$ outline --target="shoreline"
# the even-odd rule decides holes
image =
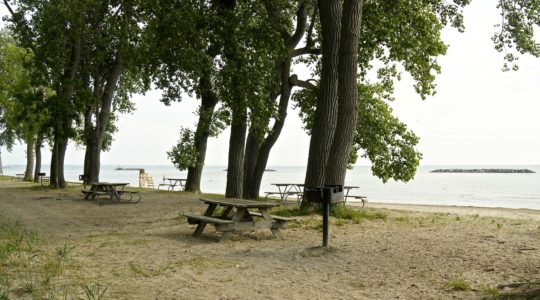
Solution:
[[[381,208],[386,209],[418,212],[437,213],[442,213],[464,215],[478,215],[484,217],[497,217],[515,219],[527,219],[540,221],[540,210],[521,208],[488,207],[464,206],[429,205],[423,204],[408,204],[388,203],[368,201],[365,206],[367,208]],[[362,207],[361,202],[347,202],[348,205],[358,207]]]

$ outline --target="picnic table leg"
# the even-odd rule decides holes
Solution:
[[[227,207],[226,207],[221,216],[221,217],[226,218],[227,218],[231,211],[232,211],[233,207],[229,206]]]
[[[193,234],[194,236],[198,236],[201,235],[205,228],[207,224],[207,223],[201,221],[197,226],[197,227]],[[217,204],[209,204],[208,208],[207,209],[204,214],[204,216],[206,216],[211,217],[214,212],[217,206]]]
[[[259,208],[259,212],[260,212],[264,220],[270,221],[274,220],[273,219],[269,213],[267,208]],[[275,238],[277,238],[281,239],[282,237],[281,233],[279,228],[273,228],[271,227],[270,229]]]
[[[247,218],[252,218],[249,214],[248,210],[245,208],[238,208],[235,213],[231,219],[232,221],[239,222],[244,220]],[[233,231],[228,231],[224,232],[220,239],[220,242],[229,240],[232,235],[233,235]],[[230,208],[232,209],[232,207],[228,207],[225,209],[227,210]]]

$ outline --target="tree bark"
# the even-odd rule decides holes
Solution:
[[[337,122],[338,106],[338,76],[337,76],[340,34],[341,28],[341,0],[319,0],[318,3],[322,33],[322,65],[320,87],[317,100],[317,104],[311,136],[305,182],[305,186],[319,186],[324,184],[325,180],[325,174],[331,147]]]
[[[27,141],[26,158],[26,168],[24,178],[25,181],[32,181],[33,179],[34,159],[34,143],[30,140],[31,141]]]
[[[210,135],[210,128],[215,108],[218,102],[218,97],[213,91],[210,75],[210,71],[206,70],[203,75],[199,79],[199,86],[201,97],[201,105],[199,113],[199,119],[194,137],[195,148],[198,154],[196,166],[188,168],[188,173],[185,188],[186,191],[200,193],[200,185],[206,154],[208,139]]]
[[[334,185],[344,185],[347,167],[354,141],[354,135],[356,131],[358,95],[357,80],[357,75],[358,43],[360,31],[360,23],[362,11],[362,4],[361,0],[345,0],[343,10],[339,51],[338,78],[339,85],[338,90],[338,113],[337,124],[325,174],[325,184]]]
[[[43,136],[40,134],[38,134],[35,145],[35,166],[33,178],[34,182],[38,182],[39,180],[39,173],[41,173],[41,168],[42,160],[41,153],[41,149],[43,142]]]
[[[232,112],[231,131],[229,143],[227,178],[225,197],[230,198],[241,198],[243,193],[244,163],[245,146],[247,129],[247,109],[246,92],[242,89],[241,85],[243,78],[243,63],[239,56],[240,49],[236,34],[236,25],[237,19],[234,11],[237,4],[235,0],[220,0],[218,2],[220,13],[224,20],[222,31],[224,36],[223,47],[223,55],[228,63],[235,72],[231,79],[232,85],[228,87],[232,99],[228,99]]]
[[[72,97],[74,92],[75,84],[74,79],[80,63],[81,41],[81,37],[78,37],[71,43],[70,56],[62,77],[56,100],[58,111],[54,112],[57,118],[54,130],[54,143],[51,162],[51,171],[50,186],[57,188],[65,188],[66,184],[64,176],[64,160],[73,119],[71,115]]]
[[[67,139],[62,140],[59,138],[55,138],[55,140],[52,152],[53,154],[51,160],[51,184],[50,182],[51,187],[60,188],[66,188],[66,183],[64,175],[64,162],[68,141]]]
[[[246,121],[246,108],[236,108],[233,112],[231,128],[231,132],[229,146],[229,151],[227,175],[227,180],[225,198],[241,198],[243,194],[244,162],[244,144],[245,146],[247,128]]]
[[[83,174],[87,176],[90,174],[90,170],[91,158],[93,151],[93,127],[92,120],[94,105],[87,108],[84,114],[84,131],[85,145],[86,145],[84,161]]]
[[[254,190],[257,180],[254,176],[256,166],[258,161],[259,153],[261,147],[261,143],[257,140],[256,135],[252,130],[250,130],[246,141],[246,145],[244,161],[244,173],[245,173],[243,185],[243,198],[248,199],[256,199],[258,196],[258,188],[257,191]]]

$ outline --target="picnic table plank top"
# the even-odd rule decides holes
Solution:
[[[165,178],[165,180],[170,180],[183,181],[187,181],[187,179],[181,178]]]
[[[283,186],[293,185],[300,186],[304,186],[303,182],[302,184],[296,183],[273,183],[270,185]]]
[[[216,204],[224,206],[231,206],[239,208],[268,208],[277,206],[281,205],[279,203],[269,202],[264,202],[252,200],[239,199],[233,198],[228,198],[212,199],[202,198],[199,200],[209,204]]]
[[[97,186],[124,186],[130,184],[128,183],[118,183],[102,182],[95,182],[93,183],[92,184],[92,185]]]

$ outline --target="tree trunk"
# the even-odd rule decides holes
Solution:
[[[3,167],[1,153],[1,148],[0,151],[0,175],[4,176],[3,175]]]
[[[41,173],[41,168],[42,160],[41,153],[41,149],[43,141],[43,136],[40,134],[38,134],[35,145],[35,164],[34,177],[33,175],[34,182],[38,182],[39,180],[39,173]]]
[[[107,82],[105,86],[98,105],[96,105],[95,109],[96,123],[94,127],[90,124],[88,128],[89,138],[87,141],[87,146],[86,155],[89,155],[88,160],[85,156],[85,173],[89,178],[89,182],[99,182],[100,164],[100,158],[104,140],[111,113],[114,95],[118,88],[118,82],[122,73],[123,67],[123,63],[122,59],[118,54],[115,63],[108,73]]]
[[[90,168],[93,145],[93,126],[92,122],[93,110],[93,106],[88,107],[85,113],[84,126],[84,133],[85,145],[86,145],[84,161],[83,174],[87,176],[90,174]]]
[[[259,197],[261,183],[267,164],[271,150],[279,137],[285,122],[292,86],[289,81],[292,57],[292,53],[304,35],[306,29],[307,21],[306,7],[305,3],[301,3],[296,13],[296,28],[294,34],[290,35],[286,27],[282,27],[281,31],[284,43],[289,52],[288,56],[284,57],[282,61],[278,63],[276,78],[280,85],[278,93],[279,98],[278,115],[275,120],[274,125],[261,145],[254,137],[247,136],[246,151],[244,198],[255,199]],[[281,20],[282,14],[273,4],[270,0],[265,2],[269,16],[275,24],[282,24]],[[275,94],[270,96],[276,98]]]
[[[267,164],[271,150],[275,143],[278,139],[283,128],[287,114],[287,110],[292,87],[289,81],[291,57],[288,57],[280,66],[280,79],[281,83],[280,90],[280,99],[278,111],[278,115],[271,130],[265,139],[262,144],[250,145],[249,138],[246,148],[246,157],[251,156],[256,158],[256,163],[249,169],[250,171],[246,177],[247,179],[247,189],[244,193],[248,199],[255,199],[259,196],[261,183]],[[247,153],[251,151],[255,151],[256,155]],[[255,148],[252,150],[247,150],[251,147]]]
[[[246,139],[246,134],[247,128],[246,121],[246,108],[238,108],[233,111],[230,140],[229,145],[228,167],[227,174],[227,180],[225,198],[241,198],[243,194],[243,184],[244,172],[243,168],[244,164],[244,147]]]
[[[50,183],[52,187],[61,188],[65,188],[66,184],[64,176],[64,160],[73,119],[71,115],[72,105],[71,101],[74,92],[75,84],[74,80],[80,63],[81,39],[79,36],[72,42],[70,52],[70,57],[66,67],[62,76],[61,82],[56,99],[57,103],[54,114],[57,119],[54,128],[54,141],[51,166],[51,174]]]
[[[66,188],[66,183],[64,175],[64,160],[68,142],[67,139],[62,140],[55,138],[54,144],[52,152],[53,154],[51,160],[51,167],[50,186],[56,188]]]
[[[344,185],[348,161],[353,147],[354,135],[356,131],[358,95],[357,80],[357,72],[358,42],[360,30],[360,23],[362,11],[362,4],[360,0],[345,0],[344,2],[339,52],[338,79],[339,84],[338,93],[338,117],[337,124],[326,170],[325,180],[325,184],[336,185]]]
[[[247,138],[246,145],[244,161],[244,171],[243,194],[243,198],[248,199],[256,199],[258,196],[258,188],[256,192],[254,190],[256,183],[256,178],[254,178],[256,165],[258,161],[259,152],[261,147],[261,143],[256,139],[256,133],[250,130]]]
[[[34,143],[30,140],[31,141],[27,141],[26,158],[26,168],[24,178],[25,181],[32,181],[33,179],[34,159]]]
[[[341,0],[319,0],[318,3],[322,33],[322,65],[320,85],[310,142],[308,161],[305,182],[305,186],[319,186],[324,184],[325,180],[325,174],[331,147],[337,122],[338,106],[338,76],[337,76],[340,34],[341,6]]]
[[[188,168],[188,173],[185,188],[186,191],[200,193],[200,185],[206,154],[208,139],[210,135],[210,128],[215,108],[218,102],[218,98],[213,91],[210,75],[210,71],[206,70],[199,80],[199,86],[201,97],[201,105],[199,113],[199,119],[194,139],[195,148],[198,154],[196,166]]]

